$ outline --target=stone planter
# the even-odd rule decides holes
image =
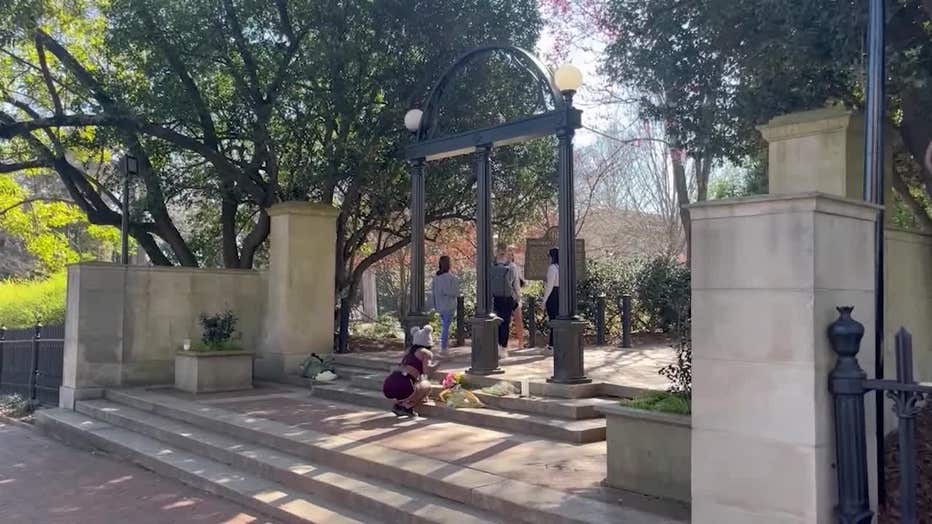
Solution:
[[[175,387],[180,390],[192,393],[200,393],[230,391],[248,389],[252,389],[253,367],[254,353],[243,351],[209,351],[205,352],[185,351],[178,351],[175,358]]]
[[[686,502],[690,502],[691,416],[664,413],[631,408],[618,405],[607,405],[596,408],[607,418],[607,459],[608,463],[606,485],[653,496]]]

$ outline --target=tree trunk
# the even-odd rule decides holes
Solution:
[[[678,209],[680,217],[684,230],[687,264],[691,264],[691,222],[688,206],[690,202],[689,197],[685,165],[683,164],[684,156],[682,150],[673,148],[669,149],[673,171],[674,183]]]
[[[229,268],[237,268],[242,267],[237,245],[236,216],[238,205],[231,192],[226,182],[221,189],[221,232],[222,252],[224,267]]]

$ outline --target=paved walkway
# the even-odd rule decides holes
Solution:
[[[114,524],[118,523],[145,524],[187,523],[220,524],[275,523],[229,502],[151,473],[133,465],[69,447],[31,430],[0,422],[0,521],[25,524]]]
[[[676,361],[675,350],[668,345],[650,345],[631,349],[621,349],[612,346],[586,347],[584,355],[584,362],[587,375],[594,381],[646,389],[666,390],[670,382],[658,373],[661,368]],[[509,357],[499,364],[506,373],[495,377],[514,379],[528,378],[534,381],[542,381],[553,375],[553,358],[542,354],[541,349],[512,349]],[[450,349],[450,357],[443,361],[438,369],[442,371],[460,371],[470,366],[470,347],[459,347]],[[386,366],[393,365],[400,360],[403,352],[395,351],[351,353],[353,357],[371,359],[386,362]]]

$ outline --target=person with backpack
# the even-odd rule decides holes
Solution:
[[[499,358],[504,358],[508,356],[508,345],[511,317],[520,297],[520,289],[516,272],[507,255],[507,245],[499,244],[496,249],[495,263],[489,271],[490,289],[493,300],[493,311],[501,320],[498,329]]]

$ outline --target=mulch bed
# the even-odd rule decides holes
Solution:
[[[404,348],[404,341],[400,339],[384,338],[370,338],[366,337],[350,336],[347,343],[348,352],[353,353],[378,352],[385,351],[402,351]]]
[[[928,406],[917,418],[916,443],[917,451],[916,470],[918,482],[917,491],[917,512],[920,524],[932,524],[932,406]],[[879,510],[878,524],[900,524],[900,507],[898,448],[897,434],[893,433],[887,437],[885,445],[885,456],[886,466],[884,477],[887,495],[887,504]]]

